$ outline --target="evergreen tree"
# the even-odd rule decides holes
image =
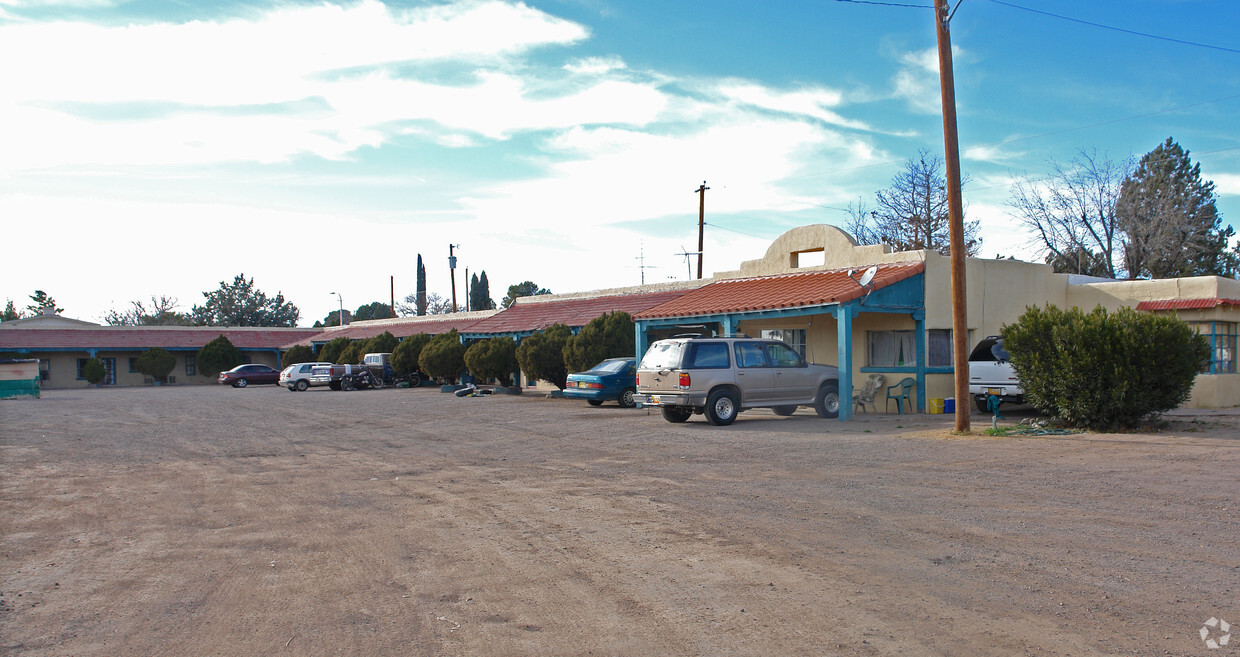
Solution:
[[[570,372],[584,371],[607,358],[633,356],[635,348],[635,325],[630,315],[622,311],[607,313],[590,321],[575,335],[568,339],[563,350],[563,359]]]
[[[422,260],[422,256],[418,253],[417,260],[416,307],[418,316],[423,316],[427,314],[427,296],[426,271]]]
[[[531,381],[544,380],[552,383],[562,390],[566,386],[567,372],[564,362],[564,347],[572,334],[570,328],[562,324],[554,324],[523,339],[516,351],[516,355],[521,369]]]
[[[260,290],[255,289],[253,278],[247,279],[239,273],[231,284],[221,281],[219,289],[202,294],[207,300],[203,306],[194,306],[191,313],[196,324],[211,326],[273,326],[296,327],[300,314],[296,306],[286,301],[280,293],[270,299]]]
[[[198,369],[201,375],[212,378],[216,377],[221,372],[226,371],[238,365],[242,364],[244,359],[242,353],[222,334],[215,339],[209,342],[197,352],[196,361]]]
[[[36,317],[43,314],[46,308],[53,308],[56,314],[63,313],[64,309],[56,306],[56,301],[45,292],[41,290],[36,290],[34,294],[30,295],[31,303],[26,309],[30,317]]]
[[[509,287],[507,294],[502,300],[501,305],[504,309],[510,307],[518,297],[551,294],[551,291],[545,288],[541,288],[536,284],[531,281],[526,281]]]
[[[7,299],[7,303],[0,318],[0,321],[10,321],[22,318],[22,314],[15,308],[15,305],[12,299]]]
[[[1235,275],[1237,267],[1237,252],[1227,248],[1234,231],[1230,226],[1223,228],[1215,202],[1214,182],[1201,179],[1200,164],[1193,164],[1187,152],[1169,136],[1166,141],[1141,158],[1135,170],[1124,180],[1116,206],[1116,216],[1125,234],[1124,255],[1126,269],[1130,278],[1148,277],[1156,279],[1203,275]]]
[[[481,275],[471,275],[469,299],[469,310],[489,310],[495,308],[495,302],[490,296],[488,279],[485,271],[481,271]]]

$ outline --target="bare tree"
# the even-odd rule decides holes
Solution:
[[[130,303],[130,309],[124,312],[119,312],[113,308],[103,318],[106,324],[117,326],[185,326],[195,324],[188,314],[177,312],[178,299],[160,295],[159,297],[151,296],[149,307],[141,301],[134,301]]]
[[[844,228],[854,239],[859,245],[866,245],[879,244],[881,241],[873,224],[873,218],[871,212],[863,198],[859,197],[855,202],[849,202],[846,209],[848,216]]]
[[[950,253],[949,214],[944,159],[923,149],[917,157],[907,160],[905,170],[892,177],[892,187],[876,192],[877,209],[871,213],[879,242],[888,244],[900,251],[926,249],[946,255]],[[982,244],[978,234],[978,221],[966,222],[964,226],[965,249],[968,256],[975,256]],[[962,176],[962,186],[969,182],[968,176]]]
[[[1051,176],[1041,180],[1025,177],[1016,181],[1008,203],[1015,217],[1037,237],[1033,239],[1048,263],[1061,273],[1075,273],[1117,278],[1119,272],[1116,262],[1123,238],[1114,212],[1122,183],[1131,168],[1131,159],[1116,162],[1104,156],[1099,157],[1096,150],[1086,151],[1082,149],[1072,161],[1066,165],[1050,160]]]

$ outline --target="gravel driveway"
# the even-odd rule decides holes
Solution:
[[[528,396],[458,398],[432,389],[294,393],[277,387],[175,387],[47,391],[41,400],[0,401],[0,655],[185,655],[652,655],[1240,655],[1240,642],[1210,651],[1198,633],[1210,617],[1240,624],[1240,434],[1235,413],[1182,414],[1160,432],[1023,437],[951,436],[951,416],[863,416],[849,423],[819,420],[809,408],[783,419],[765,411],[745,412],[732,427],[711,427],[697,415],[684,425],[668,424],[655,412]],[[975,432],[990,424],[975,414]]]

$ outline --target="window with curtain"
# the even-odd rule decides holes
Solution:
[[[1210,344],[1210,363],[1203,373],[1222,374],[1236,372],[1235,356],[1237,344],[1237,322],[1203,321],[1205,322],[1189,322],[1190,326],[1201,335],[1205,336]]]
[[[908,330],[904,331],[867,331],[867,365],[871,367],[899,367],[916,365],[916,336],[915,331]]]

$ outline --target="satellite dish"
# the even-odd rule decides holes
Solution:
[[[872,266],[864,272],[858,282],[860,286],[865,287],[872,281],[877,272],[877,266]]]

